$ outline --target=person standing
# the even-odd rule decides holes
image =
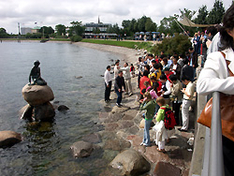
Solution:
[[[222,53],[216,50],[217,46],[217,42],[211,49],[211,51],[217,51],[212,53],[208,54],[204,67],[201,72],[197,84],[197,92],[200,94],[207,95],[212,92],[219,92],[228,95],[234,95],[234,77],[230,75],[234,74],[234,64],[233,66],[234,60],[234,4],[233,3],[229,9],[226,12],[223,17],[223,25],[220,30],[220,45],[219,49]],[[225,176],[234,176],[234,141],[227,136],[223,134],[221,139],[218,140],[222,142],[224,165]],[[229,128],[232,129],[233,125],[229,125]],[[233,104],[229,106],[233,108]],[[233,136],[232,132],[229,136]],[[232,120],[234,117],[232,113]]]
[[[180,79],[181,69],[181,65],[177,63],[177,58],[175,57],[173,57],[173,63],[170,67],[172,71],[173,71],[177,78],[178,79]]]
[[[110,101],[110,97],[109,99],[111,90],[112,82],[112,78],[110,73],[111,67],[109,64],[106,68],[106,70],[104,74],[105,86],[105,102],[109,102]]]
[[[145,99],[146,98],[143,102],[140,107],[140,111],[145,110],[146,110],[145,117],[144,116],[145,120],[144,133],[143,142],[139,145],[145,145],[143,146],[149,147],[150,145],[150,136],[149,131],[152,120],[154,116],[155,108],[156,104],[155,100],[152,100],[152,98],[149,92],[146,92],[144,95]]]
[[[193,81],[193,75],[194,71],[193,73],[193,67],[189,65],[189,60],[188,59],[184,59],[183,61],[184,65],[182,69],[181,70],[180,80],[182,80],[182,77],[186,76],[190,79],[189,80]]]
[[[126,94],[129,94],[130,97],[133,93],[132,89],[131,80],[130,69],[127,62],[125,64],[124,62],[124,67],[119,70],[123,71],[123,75],[125,82]]]
[[[189,108],[191,104],[191,101],[193,97],[194,91],[194,84],[190,81],[188,77],[184,76],[182,78],[182,83],[186,85],[186,88],[181,89],[182,93],[184,93],[183,97],[182,106],[182,122],[183,126],[179,129],[177,130],[182,131],[183,131],[187,132],[189,125]]]
[[[141,96],[140,99],[143,99],[143,95],[142,90],[148,88],[143,84],[146,82],[150,83],[148,84],[151,85],[151,82],[149,78],[148,77],[149,72],[146,70],[144,70],[143,75],[143,77],[141,77],[140,82],[139,89],[140,87],[140,92]]]
[[[183,87],[182,86],[181,82],[178,80],[176,75],[170,75],[170,77],[169,77],[172,82],[171,85],[171,93],[172,105],[175,116],[176,124],[179,125],[181,124],[180,117],[179,118],[180,112],[180,107],[182,103],[182,98],[183,96],[181,91]]]
[[[163,73],[160,77],[160,82],[162,83],[162,87],[160,92],[162,97],[165,99],[166,104],[169,104],[170,106],[170,96],[171,92],[170,87],[170,81],[168,80],[166,75],[164,74]]]
[[[122,100],[122,98],[123,86],[125,91],[125,84],[123,76],[123,72],[121,70],[120,72],[119,70],[118,75],[115,79],[114,89],[117,95],[117,100],[116,104],[118,107],[122,106],[121,102]]]
[[[118,75],[118,72],[120,68],[119,64],[120,62],[118,59],[115,63],[114,70],[114,77],[115,79]]]
[[[155,116],[156,122],[155,127],[154,125],[153,130],[156,132],[155,144],[158,146],[157,151],[161,152],[165,152],[165,141],[168,140],[167,130],[166,129],[164,123],[165,114],[165,110],[166,108],[170,108],[168,104],[165,103],[165,99],[162,97],[158,97],[160,98],[157,98],[156,102],[160,108]]]
[[[190,57],[189,58],[189,65],[193,67],[193,78],[192,80],[193,82],[196,74],[196,69],[198,66],[198,55],[196,51],[191,47],[192,48],[189,48]]]

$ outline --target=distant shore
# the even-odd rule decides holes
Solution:
[[[86,47],[98,50],[103,51],[111,52],[115,54],[120,55],[122,61],[129,62],[129,63],[133,63],[137,62],[139,55],[140,57],[141,51],[135,50],[136,49],[131,49],[123,47],[114,46],[110,45],[96,44],[81,42],[77,42],[72,44],[79,46]]]
[[[79,46],[86,47],[102,51],[112,52],[111,53],[119,55],[121,59],[120,60],[124,62],[134,63],[138,61],[138,57],[142,55],[143,54],[143,50],[138,51],[138,50],[122,47],[109,45],[97,44],[81,42],[60,41],[59,41],[48,41],[45,43],[62,43],[73,44]],[[18,42],[18,40],[17,39],[13,40],[2,39],[2,42]],[[20,42],[40,42],[40,40],[20,40]]]

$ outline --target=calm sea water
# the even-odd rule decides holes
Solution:
[[[85,135],[102,130],[102,127],[95,124],[98,119],[98,112],[102,107],[98,103],[104,96],[104,80],[100,75],[104,74],[105,68],[108,64],[112,64],[111,59],[117,60],[117,56],[107,52],[103,52],[91,49],[68,44],[56,43],[4,42],[0,44],[0,131],[6,130],[10,130],[22,133],[24,140],[10,148],[4,149],[0,149],[0,176],[17,175],[49,175],[53,176],[62,175],[97,175],[110,161],[104,161],[102,152],[95,153],[90,157],[82,159],[74,159],[69,148],[75,142],[81,139]],[[71,109],[65,113],[56,111],[55,122],[51,123],[44,123],[39,126],[30,126],[24,121],[19,119],[19,111],[23,106],[27,104],[24,100],[21,93],[22,88],[28,81],[29,73],[35,60],[39,60],[41,63],[40,67],[42,76],[53,90],[55,97],[55,101],[59,101],[59,104],[68,106]],[[76,79],[75,76],[82,76],[82,79]],[[102,163],[100,167],[100,160]]]

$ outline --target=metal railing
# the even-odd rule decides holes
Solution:
[[[209,158],[208,163],[204,162],[203,163],[203,167],[202,176],[207,176],[207,172],[209,176],[224,176],[223,157],[222,138],[221,116],[220,107],[220,96],[219,92],[214,92],[213,95],[212,113],[211,126],[210,133],[210,137],[209,139],[209,135],[206,135],[205,151],[204,157],[207,157],[209,154]],[[204,158],[204,161],[207,161],[207,158]],[[210,147],[206,147],[208,144],[209,146]]]

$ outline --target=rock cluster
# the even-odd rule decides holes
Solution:
[[[10,147],[19,142],[22,140],[21,137],[22,136],[18,133],[11,131],[0,131],[0,148],[3,148]]]
[[[55,112],[53,107],[51,103],[49,102],[52,101],[54,99],[54,95],[50,87],[46,85],[41,86],[39,85],[29,85],[27,84],[23,87],[22,92],[23,97],[28,104],[22,110],[22,119],[27,119],[31,121],[33,120],[42,121],[48,121],[52,120],[55,115]]]

